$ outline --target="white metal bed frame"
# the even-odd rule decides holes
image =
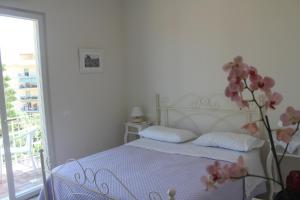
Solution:
[[[208,131],[212,130],[221,123],[227,122],[228,117],[244,115],[246,120],[251,122],[253,115],[258,115],[258,110],[254,109],[242,110],[237,109],[235,105],[230,107],[222,105],[223,101],[219,102],[214,98],[221,96],[217,95],[209,97],[201,97],[194,95],[186,95],[180,98],[176,101],[172,103],[168,103],[168,101],[161,101],[160,95],[156,95],[156,112],[157,124],[168,126],[170,125],[170,112],[176,112],[182,115],[175,123],[179,123],[183,120],[188,119],[192,121],[192,123],[196,125],[196,121],[193,121],[192,116],[207,114],[209,112],[213,113],[216,117],[216,121],[215,121],[209,125]],[[100,173],[104,171],[110,174],[128,194],[133,200],[137,200],[136,196],[132,193],[120,179],[109,169],[99,169],[96,171],[90,168],[84,168],[78,160],[69,160],[67,163],[71,161],[77,163],[81,170],[81,172],[74,173],[75,182],[74,183],[97,196],[105,197],[107,199],[113,200],[117,199],[110,194],[109,188],[107,183],[98,183],[97,176]],[[40,151],[41,160],[41,164],[43,179],[45,200],[49,200],[49,193],[47,185],[47,170],[45,166],[45,159],[43,154],[43,150]],[[59,178],[64,181],[71,182],[60,176],[57,172],[64,168],[66,164],[59,166],[59,169],[54,172],[50,172],[49,180],[52,182],[52,191],[53,199],[55,200],[55,193],[53,183],[53,178]],[[149,200],[163,200],[161,194],[154,192],[149,192],[148,196]],[[167,192],[169,200],[175,200],[176,190],[170,188]],[[87,183],[91,183],[95,185],[96,190],[89,189],[86,185]],[[273,162],[270,154],[267,161],[267,165]],[[87,195],[85,194],[74,193],[74,196]],[[92,179],[86,173],[93,174]],[[218,116],[218,113],[223,113],[223,116]]]

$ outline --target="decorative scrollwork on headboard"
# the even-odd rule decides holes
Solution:
[[[219,109],[221,107],[219,103],[215,102],[211,99],[207,97],[199,97],[197,98],[193,101],[191,102],[189,106],[192,108],[201,108],[205,107],[213,109]]]
[[[227,123],[229,127],[233,125],[229,121],[230,117],[240,116],[245,116],[245,121],[251,121],[254,115],[258,115],[258,110],[250,106],[250,108],[246,110],[241,110],[235,105],[222,95],[212,95],[208,97],[203,97],[191,94],[180,97],[176,100],[172,102],[168,99],[168,101],[161,101],[159,95],[156,96],[157,124],[162,124],[166,126],[172,126],[172,123],[170,123],[170,114],[175,115],[174,114],[178,116],[176,120],[172,120],[177,122],[177,124],[181,121],[185,120],[189,120],[191,125],[196,131],[200,132],[199,127],[196,127],[197,122],[193,121],[193,117],[202,115],[207,117],[211,116],[211,118],[215,117],[214,121],[206,126],[211,128],[204,129],[207,131],[216,127],[223,123]],[[162,98],[165,100],[168,98]]]
[[[241,110],[235,105],[222,95],[218,94],[209,96],[208,97],[204,96],[199,96],[192,94],[185,95],[179,98],[172,102],[171,102],[169,98],[164,97],[162,98],[157,93],[156,98],[156,104],[157,108],[161,110],[172,109],[186,109],[190,110],[193,109],[195,110],[200,109],[204,109],[228,111],[249,112],[257,112],[256,108],[254,107],[250,104],[250,108],[247,111]]]

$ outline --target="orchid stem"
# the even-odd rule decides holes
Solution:
[[[283,192],[284,188],[284,184],[283,177],[281,171],[280,164],[278,160],[277,153],[275,148],[274,141],[272,135],[272,129],[271,131],[269,120],[267,114],[265,117],[266,119],[267,125],[266,129],[267,128],[268,135],[270,140],[271,148],[272,153],[275,161],[276,167],[279,177],[280,183],[282,190]]]
[[[254,92],[255,92],[254,90],[250,89],[248,85],[246,80],[244,79],[245,88],[249,91],[252,97],[253,101],[257,106],[258,107],[261,118],[261,120],[267,130],[270,141],[271,147],[271,151],[273,155],[275,161],[276,167],[279,177],[279,182],[274,180],[275,179],[269,179],[281,185],[282,190],[284,190],[284,183],[281,171],[280,164],[279,160],[278,159],[274,143],[272,135],[272,132],[269,121],[268,116],[263,114],[263,109],[264,105],[260,105],[256,99]]]
[[[265,120],[264,117],[262,109],[264,106],[260,105],[257,101],[254,94],[254,91],[251,89],[249,87],[246,80],[244,80],[245,87],[250,93],[252,97],[252,101],[258,106],[261,117],[261,120],[266,128],[267,128],[267,125]]]
[[[282,184],[278,181],[272,178],[262,176],[258,175],[251,174],[247,174],[247,175],[239,177],[231,177],[229,178],[236,179],[240,179],[248,177],[252,177],[261,178],[263,179],[272,181],[278,184],[279,185],[280,185]]]
[[[280,159],[279,158],[279,163],[280,165],[283,160],[285,155],[286,155],[288,147],[289,147],[289,143],[286,144],[288,145],[286,145],[283,153]]]

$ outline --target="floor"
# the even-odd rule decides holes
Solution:
[[[41,170],[40,168],[34,169],[33,168],[31,164],[27,162],[22,162],[24,163],[15,163],[14,166],[14,171],[15,187],[17,192],[22,191],[27,188],[31,188],[30,187],[39,185],[42,182],[41,177]],[[3,168],[2,182],[0,184],[0,200],[7,196],[7,192],[8,190],[6,176],[5,169]]]

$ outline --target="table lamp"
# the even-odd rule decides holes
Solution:
[[[136,123],[140,123],[144,121],[144,114],[141,108],[137,106],[136,106],[132,108],[131,114],[132,122]]]

